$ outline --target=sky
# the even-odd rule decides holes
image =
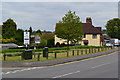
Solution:
[[[92,22],[94,26],[98,27],[102,27],[104,29],[106,24],[108,20],[119,17],[118,16],[118,2],[3,2],[2,5],[2,22],[6,21],[9,18],[13,19],[17,24],[17,27],[24,30],[29,29],[30,25],[31,26],[33,30],[38,30],[38,29],[42,30],[53,31],[55,30],[55,26],[57,22],[61,21],[62,17],[69,11],[67,10],[75,11],[78,16],[80,17],[80,21],[84,23],[86,22],[86,17],[90,17],[92,18]]]

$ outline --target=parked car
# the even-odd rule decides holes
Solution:
[[[106,43],[105,46],[108,47],[113,47],[113,44],[109,43]]]

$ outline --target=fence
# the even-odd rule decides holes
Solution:
[[[78,56],[90,54],[100,52],[107,50],[113,49],[110,47],[106,47],[104,48],[96,48],[82,49],[78,49],[64,50],[50,51],[48,52],[48,56],[44,57],[43,58],[43,53],[41,52],[34,52],[33,55],[33,59],[28,61],[42,61],[56,59],[69,57]],[[9,61],[23,61],[21,57],[21,54],[23,53],[10,54],[4,53],[3,56],[3,60],[6,61],[6,60]]]

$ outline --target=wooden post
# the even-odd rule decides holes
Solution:
[[[57,58],[57,53],[55,51],[55,58]]]
[[[40,61],[40,52],[38,55],[38,61]]]
[[[6,59],[6,54],[4,52],[3,58],[4,56],[4,62]]]
[[[79,50],[77,50],[77,55],[79,55]]]
[[[100,48],[98,48],[98,52],[100,52]]]
[[[87,49],[85,49],[85,53],[87,54]]]
[[[96,52],[96,47],[94,50],[95,54]]]
[[[81,55],[83,55],[83,50],[81,50]]]
[[[49,54],[47,53],[46,59],[48,59]]]
[[[69,57],[69,51],[67,49],[67,57]]]
[[[92,54],[93,52],[93,47],[92,49]]]
[[[89,49],[89,54],[90,52],[90,47]]]
[[[74,57],[74,50],[72,52]]]

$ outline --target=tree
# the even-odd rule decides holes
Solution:
[[[32,27],[29,28],[30,36],[30,45],[32,42],[32,37],[31,39],[32,31]]]
[[[21,45],[23,45],[24,35],[24,30],[20,29],[18,29],[17,32],[15,39],[16,41],[17,39],[16,44]]]
[[[29,28],[30,36],[32,33],[32,27]]]
[[[15,22],[11,19],[6,20],[8,21],[3,22],[2,29],[2,37],[5,38],[15,38],[17,28],[15,27],[17,26]]]
[[[60,21],[56,24],[56,28],[55,33],[57,37],[64,39],[66,39],[68,46],[69,46],[70,41],[71,43],[75,43],[79,41],[80,40],[82,40],[82,34],[83,36],[82,29],[82,22],[81,24],[80,19],[75,13],[75,12],[68,11],[67,15],[66,13],[65,15],[62,19],[62,21]]]
[[[117,38],[120,39],[120,31],[119,33],[120,29],[120,19],[118,18],[114,18],[110,20],[109,20],[106,25],[107,35],[108,33],[109,37],[113,38]]]

